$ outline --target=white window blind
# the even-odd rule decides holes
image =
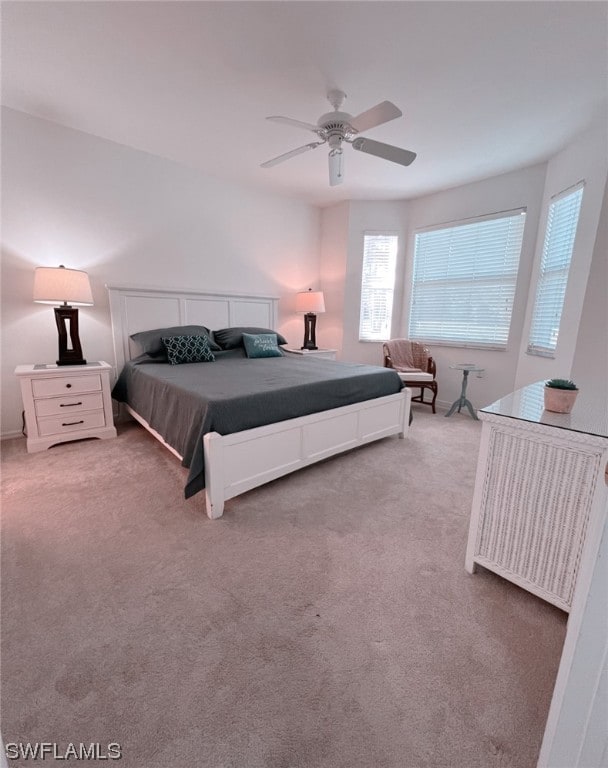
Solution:
[[[551,357],[556,349],[564,300],[583,193],[583,183],[553,199],[549,208],[539,276],[537,286],[527,351],[531,354]]]
[[[409,322],[409,338],[423,341],[466,346],[506,348],[508,338],[525,222],[525,210],[521,210],[481,217],[469,222],[422,231],[416,234],[411,304]]]
[[[365,233],[362,276],[359,340],[367,341],[382,341],[390,338],[395,274],[398,245],[398,235],[382,233]]]

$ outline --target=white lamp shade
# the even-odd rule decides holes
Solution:
[[[307,291],[296,293],[296,312],[307,313],[324,313],[325,309],[324,296],[322,291],[314,291],[311,290]]]
[[[65,302],[77,305],[93,305],[93,298],[88,275],[85,271],[70,269],[61,266],[57,268],[41,267],[35,268],[33,298],[34,302],[52,304]]]

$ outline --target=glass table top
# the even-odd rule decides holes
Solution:
[[[459,363],[457,364],[453,364],[449,365],[449,369],[455,369],[464,371],[475,372],[481,372],[486,369],[479,367],[474,363]]]
[[[608,438],[608,400],[601,387],[595,393],[587,387],[580,390],[572,410],[570,414],[553,413],[544,409],[544,381],[540,381],[518,390],[480,409],[480,413],[490,413],[512,418]]]

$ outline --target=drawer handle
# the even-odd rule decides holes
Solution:
[[[69,388],[68,389],[72,387],[72,384],[71,383],[67,383],[65,386],[67,387],[65,388]]]
[[[84,404],[81,402],[77,402],[75,403],[63,404],[65,403],[60,404],[60,407],[71,407],[78,406]]]
[[[85,420],[81,420],[79,421],[66,423],[62,423],[62,426],[70,426],[74,425],[83,424]]]

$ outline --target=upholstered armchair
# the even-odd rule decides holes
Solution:
[[[419,395],[413,396],[411,401],[431,405],[433,413],[437,413],[435,406],[438,390],[436,379],[436,365],[428,348],[421,343],[404,339],[394,339],[383,343],[384,366],[391,368],[397,371],[407,387],[414,389],[420,389]],[[431,401],[423,399],[426,388],[431,391],[432,397]]]

